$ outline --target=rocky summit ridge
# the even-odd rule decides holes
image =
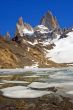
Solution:
[[[45,67],[43,68],[52,67],[61,67],[68,66],[68,64],[66,63],[58,63],[52,60],[50,60],[50,57],[47,57],[47,52],[49,55],[50,50],[51,50],[56,46],[55,43],[57,41],[60,39],[65,38],[67,37],[67,33],[72,32],[72,28],[69,30],[65,30],[61,29],[56,18],[56,16],[55,18],[51,12],[47,12],[42,18],[40,24],[38,25],[33,28],[30,24],[24,23],[23,18],[21,17],[19,18],[17,23],[16,26],[16,30],[15,35],[12,39],[8,31],[5,36],[6,37],[0,36],[0,68],[18,68],[31,67]]]
[[[56,17],[54,17],[52,13],[49,11],[42,17],[40,24],[45,26],[49,28],[50,29],[59,28],[59,25],[57,21]]]

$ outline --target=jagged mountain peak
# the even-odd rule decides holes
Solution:
[[[47,11],[47,13],[45,14],[52,16],[53,16],[52,12],[51,11]]]
[[[29,24],[28,23],[24,23],[23,18],[21,17],[19,18],[17,23],[16,26],[16,31],[15,35],[16,35],[14,39],[17,39],[15,41],[19,42],[20,40],[20,42],[25,39],[32,41],[35,41],[36,38],[38,42],[39,41],[43,42],[44,40],[51,39],[55,39],[57,37],[56,33],[57,35],[57,31],[54,31],[54,30],[56,26],[54,26],[58,23],[54,20],[54,18],[51,12],[47,12],[47,15],[45,15],[45,19],[42,19],[46,22],[44,23],[49,23],[48,26],[52,26],[51,30],[50,28],[49,28],[44,24],[38,25],[34,28]]]
[[[48,11],[42,18],[40,24],[45,26],[49,28],[51,31],[51,29],[55,29],[59,27],[58,21],[57,21],[56,17],[54,17],[51,11]]]
[[[16,36],[23,36],[27,35],[31,36],[34,32],[34,31],[31,25],[26,23],[25,24],[22,17],[21,16],[18,20],[17,24],[16,25]]]

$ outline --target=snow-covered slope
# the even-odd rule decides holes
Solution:
[[[73,31],[69,32],[67,35],[68,37],[61,39],[57,40],[55,43],[56,46],[47,53],[47,57],[48,57],[53,61],[57,63],[73,63]]]

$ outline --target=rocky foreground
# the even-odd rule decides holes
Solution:
[[[41,98],[35,99],[10,99],[0,96],[0,110],[3,110],[1,109],[6,110],[73,110],[73,103],[70,98],[59,96],[54,94],[50,94],[52,95],[45,96]]]

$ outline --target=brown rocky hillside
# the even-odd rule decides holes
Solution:
[[[50,61],[46,58],[45,57],[43,51],[43,49],[41,45],[37,45],[33,46],[28,43],[19,44],[13,41],[7,41],[2,37],[0,37],[0,68],[23,68],[25,66],[30,66],[36,63],[37,62],[40,68],[41,67],[51,67],[64,66],[61,64],[59,65],[51,61]],[[50,45],[49,47],[51,47]]]

